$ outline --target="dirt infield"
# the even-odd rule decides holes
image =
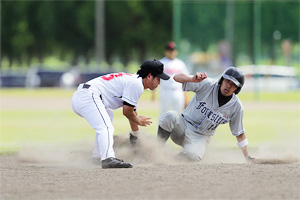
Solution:
[[[179,149],[163,147],[149,140],[138,148],[132,148],[126,138],[115,138],[116,152],[119,157],[135,165],[130,169],[101,169],[100,165],[92,164],[91,153],[91,144],[85,140],[79,145],[60,148],[45,145],[33,146],[22,149],[17,155],[0,156],[1,170],[1,199],[103,199],[300,199],[300,165],[298,157],[257,158],[254,163],[246,163],[238,149],[232,150],[208,150],[206,158],[200,162],[189,162],[178,156]]]
[[[162,147],[156,143],[153,138],[141,138],[142,145],[138,148],[132,148],[126,136],[115,137],[115,150],[117,157],[133,164],[133,169],[101,169],[100,165],[93,164],[91,157],[93,143],[93,136],[74,144],[29,143],[16,145],[22,147],[16,155],[0,155],[0,200],[16,200],[85,199],[233,199],[300,199],[300,159],[299,127],[286,130],[280,127],[282,122],[277,115],[276,125],[280,129],[273,134],[278,134],[279,139],[261,142],[254,147],[249,145],[251,155],[257,159],[252,163],[246,163],[241,152],[237,147],[233,149],[216,145],[212,142],[208,147],[203,160],[197,163],[187,161],[177,155],[182,149],[169,145]],[[37,111],[42,111],[52,109],[56,111],[71,111],[70,98],[44,97],[22,97],[14,96],[1,96],[0,111],[21,111],[25,110],[28,115]],[[245,102],[244,106],[249,110],[259,111],[263,108],[268,111],[272,111],[276,108],[274,115],[284,110],[294,110],[299,107],[299,102],[294,102],[283,105],[279,102]],[[158,110],[158,102],[143,101],[140,107],[154,110]],[[294,128],[294,123],[286,124]],[[13,134],[22,134],[22,130]],[[60,136],[55,141],[60,142]],[[27,141],[41,141],[35,139]],[[282,140],[282,144],[276,140]],[[2,115],[3,119],[8,116]]]

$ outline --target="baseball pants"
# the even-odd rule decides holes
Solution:
[[[183,154],[185,155],[192,160],[201,160],[205,152],[207,145],[208,144],[210,140],[210,136],[203,135],[196,133],[193,131],[193,127],[188,123],[185,120],[181,115],[174,111],[168,111],[161,116],[159,120],[159,126],[163,129],[168,132],[170,132],[170,138],[177,144],[183,147],[184,149]]]
[[[95,144],[93,152],[93,158],[101,158],[101,160],[111,157],[116,157],[113,149],[113,138],[114,128],[112,123],[113,117],[113,111],[109,108],[105,108],[105,107],[100,96],[101,95],[97,90],[93,90],[92,86],[88,89],[83,88],[83,84],[79,84],[77,91],[73,94],[72,101],[72,107],[75,113],[80,116],[86,119],[89,124],[95,131]]]

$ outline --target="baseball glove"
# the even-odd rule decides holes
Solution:
[[[247,162],[253,162],[254,159],[256,159],[250,156],[248,156],[247,160],[246,158]]]
[[[129,137],[130,142],[132,146],[136,146],[138,138],[139,137],[135,136],[130,132]]]

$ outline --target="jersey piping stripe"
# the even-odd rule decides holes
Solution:
[[[216,83],[213,89],[212,96],[212,105],[210,109],[211,111],[214,106],[214,96],[216,85]],[[208,115],[206,115],[204,119],[202,121],[200,125],[198,125],[198,127],[196,128],[198,128],[203,124],[206,119],[207,117],[208,119]],[[205,132],[203,131],[206,130],[206,128],[212,123],[210,122],[206,127],[202,129],[201,133]]]
[[[214,114],[218,114],[220,111],[225,110],[233,106],[237,101],[237,99],[233,104],[225,108],[219,110]],[[206,128],[213,122],[211,121],[205,128],[204,130],[206,130]],[[204,131],[200,132],[203,133],[203,132]]]
[[[213,89],[212,100],[212,107],[210,109],[211,111],[214,106],[215,100],[214,95],[215,97],[215,90],[217,87],[217,83],[216,83]],[[234,102],[230,105],[217,111],[216,113],[217,115],[220,111],[225,110],[233,106],[237,101],[236,99],[235,102]],[[206,129],[212,122],[213,121],[210,121],[205,128],[202,129],[201,133],[203,133]],[[208,116],[206,115],[204,119],[202,120],[201,124],[196,127],[199,128]]]
[[[236,134],[235,133],[232,135],[238,136],[245,132],[245,129],[244,129],[240,131]]]
[[[227,107],[221,109],[216,112],[217,115],[220,111],[225,110],[233,106],[237,101],[237,98],[232,104]],[[212,123],[212,120],[209,124],[208,122],[208,125],[203,129],[201,133],[205,132],[203,131],[207,129],[206,128]],[[214,104],[214,92],[213,93],[213,106]],[[215,89],[217,85],[217,82],[214,88],[214,91]]]
[[[94,98],[94,93],[92,93],[92,97],[96,107],[97,107],[97,109],[103,120],[107,129],[108,137],[108,147],[106,151],[106,157],[107,157],[110,144],[110,138],[109,129],[101,112],[100,111],[100,110]]]

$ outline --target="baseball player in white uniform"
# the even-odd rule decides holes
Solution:
[[[72,101],[72,107],[75,113],[84,118],[85,118],[90,125],[95,131],[95,144],[93,152],[93,158],[101,159],[102,168],[132,168],[131,164],[119,159],[115,158],[115,153],[113,149],[113,138],[114,128],[112,123],[113,119],[113,110],[118,108],[123,107],[123,113],[128,119],[132,130],[131,134],[133,135],[137,134],[139,130],[139,126],[147,126],[151,124],[150,118],[143,116],[139,116],[136,111],[139,98],[146,88],[147,89],[154,90],[160,83],[160,79],[168,80],[169,76],[163,73],[163,65],[161,62],[154,60],[148,60],[142,64],[136,74],[130,74],[121,72],[104,75],[79,85],[77,91],[73,94]]]
[[[207,74],[198,72],[192,77],[182,74],[175,75],[174,80],[182,84],[183,91],[191,91],[195,93],[193,97],[182,114],[179,114],[173,111],[169,111],[163,114],[159,119],[158,136],[165,143],[169,137],[177,144],[184,148],[183,155],[192,160],[201,160],[205,152],[206,147],[210,140],[210,137],[214,135],[216,128],[221,124],[229,123],[232,135],[236,136],[238,143],[246,159],[252,159],[249,155],[247,148],[248,143],[242,121],[243,117],[243,106],[240,100],[237,96],[244,84],[244,75],[240,70],[234,67],[229,67],[223,74],[219,80],[215,80],[207,78]]]
[[[178,53],[175,42],[168,42],[165,47],[165,57],[160,60],[164,65],[164,72],[172,78],[167,81],[165,81],[161,83],[160,88],[160,98],[159,96],[160,104],[160,114],[162,114],[167,111],[172,110],[174,110],[180,113],[184,110],[187,101],[187,96],[183,90],[182,89],[182,84],[181,84],[177,82],[173,79],[174,75],[181,73],[188,74],[189,74],[189,72],[184,62],[176,57]]]

